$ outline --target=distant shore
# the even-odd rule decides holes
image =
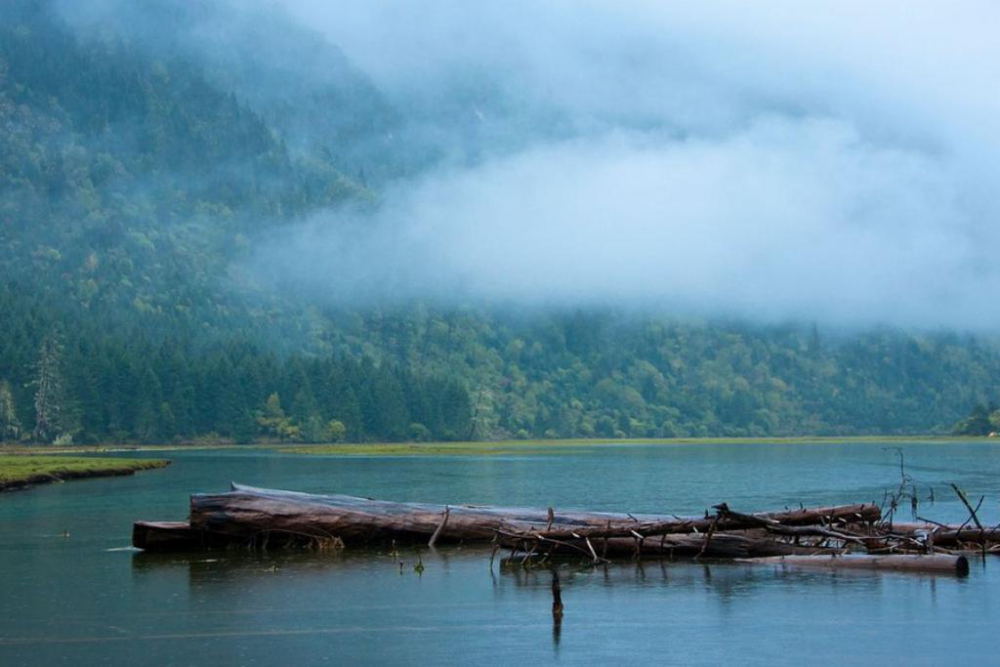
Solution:
[[[950,442],[987,441],[1000,442],[996,439],[946,436],[867,436],[829,437],[724,438],[620,439],[513,440],[458,442],[434,442],[303,444],[270,445],[271,449],[295,454],[363,456],[480,455],[499,455],[531,453],[566,453],[581,448],[630,446],[741,445],[773,444],[782,445],[816,445],[849,443],[890,445],[902,443],[913,444],[938,444]]]
[[[158,444],[56,445],[0,445],[0,461],[9,456],[26,456],[37,457],[45,455],[180,451],[218,449],[264,449],[299,454],[373,455],[498,454],[537,450],[556,450],[585,447],[708,445],[753,445],[760,444],[815,445],[846,443],[871,444],[936,444],[952,442],[1000,442],[998,438],[966,436],[904,435],[853,436],[722,437],[689,438],[563,439],[545,439],[473,441],[334,443],[255,442],[244,444],[223,441]]]
[[[50,456],[51,455],[8,455],[0,455],[0,491],[76,479],[99,477],[131,475],[138,471],[162,468],[171,464],[170,460]]]

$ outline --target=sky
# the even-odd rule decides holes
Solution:
[[[396,105],[460,144],[433,167],[383,188],[376,212],[326,210],[263,245],[257,262],[269,272],[329,300],[456,300],[538,305],[629,305],[666,311],[865,324],[992,329],[1000,328],[1000,310],[992,297],[1000,291],[1000,38],[1000,2],[733,2],[669,3],[638,0],[368,1],[291,0],[283,6],[305,24],[320,31]],[[476,141],[475,150],[462,151],[462,141]]]

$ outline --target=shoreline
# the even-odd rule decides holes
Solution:
[[[514,440],[465,442],[296,444],[270,445],[269,449],[283,453],[312,455],[369,456],[486,455],[497,455],[568,452],[584,448],[610,448],[635,446],[644,447],[759,445],[814,446],[844,444],[864,444],[890,446],[897,444],[915,444],[920,445],[979,442],[986,443],[1000,443],[998,439],[948,436],[853,436],[847,437],[728,438],[625,439],[615,440],[583,439],[549,440]]]
[[[71,480],[101,477],[126,476],[145,470],[161,469],[170,465],[172,461],[161,459],[109,459],[89,457],[68,457],[37,455],[0,455],[0,492],[29,488],[38,485],[52,483],[59,483]]]
[[[980,436],[920,435],[856,435],[850,436],[716,437],[599,439],[594,438],[505,440],[471,441],[302,443],[288,442],[258,442],[243,444],[228,442],[204,442],[157,444],[74,445],[62,446],[36,445],[32,446],[0,444],[0,461],[9,456],[41,457],[74,454],[99,454],[242,449],[260,449],[299,454],[388,455],[412,454],[417,455],[464,453],[469,454],[509,453],[524,450],[636,446],[729,445],[757,445],[761,444],[810,446],[836,444],[861,444],[882,445],[905,444],[1000,443],[1000,438]]]

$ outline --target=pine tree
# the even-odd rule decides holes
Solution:
[[[471,433],[472,417],[472,403],[468,392],[459,382],[449,382],[446,387],[442,399],[442,406],[443,430],[442,437],[452,440],[469,438]]]
[[[17,416],[13,394],[9,383],[5,380],[0,380],[0,442],[19,439],[21,432],[21,427],[20,422]]]
[[[58,435],[61,406],[62,382],[60,367],[62,348],[60,343],[55,335],[48,335],[43,339],[40,347],[35,376],[32,385],[35,389],[34,403],[36,416],[33,438],[40,442],[48,442]]]
[[[345,428],[345,433],[342,439],[347,439],[358,441],[364,438],[363,415],[360,403],[354,390],[349,387],[344,393],[334,412],[335,418],[343,424]]]
[[[147,443],[155,442],[162,436],[160,430],[160,417],[163,405],[161,384],[152,369],[147,366],[141,375],[139,389],[140,400],[134,427],[134,436]]]

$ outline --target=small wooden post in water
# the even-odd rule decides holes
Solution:
[[[561,588],[557,570],[553,567],[552,571],[552,582],[551,587],[553,599],[552,607],[553,625],[553,637],[556,644],[560,643],[559,642],[561,631],[561,625],[563,617],[563,604],[561,598]]]

